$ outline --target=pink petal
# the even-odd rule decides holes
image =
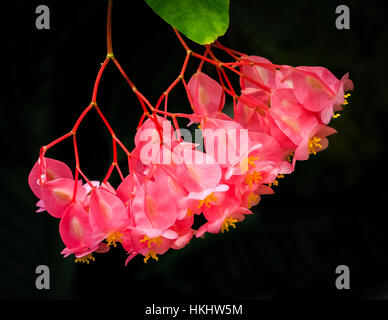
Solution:
[[[90,214],[94,222],[101,232],[105,233],[109,233],[114,230],[121,227],[126,224],[129,224],[129,219],[126,207],[120,199],[115,195],[110,192],[105,190],[101,188],[97,188],[92,191],[90,201]]]
[[[74,180],[66,178],[58,178],[60,179],[53,180],[46,183],[41,187],[42,193],[42,200],[44,201],[45,207],[48,213],[53,216],[57,218],[61,218],[67,208],[71,203],[73,198],[74,186]],[[86,190],[83,188],[82,183],[78,183],[77,189],[76,200],[78,201],[82,201],[86,195]]]
[[[202,72],[198,72],[192,76],[188,83],[188,88],[193,99],[194,107],[197,114],[202,115],[206,115],[213,116],[218,112],[222,110],[225,100],[225,95],[223,90],[220,84]]]
[[[89,247],[92,242],[93,234],[89,222],[88,213],[79,205],[74,203],[68,207],[60,222],[59,229],[61,237],[65,245],[69,248]]]

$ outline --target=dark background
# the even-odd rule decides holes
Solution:
[[[295,173],[280,182],[275,195],[265,197],[254,210],[255,214],[226,234],[210,235],[203,239],[195,239],[183,250],[166,252],[159,261],[146,264],[138,256],[125,268],[126,253],[118,247],[105,255],[96,255],[96,261],[89,265],[75,264],[72,256],[64,260],[59,252],[64,248],[58,233],[58,220],[46,214],[35,214],[36,200],[27,184],[28,173],[37,159],[40,146],[48,143],[70,130],[77,118],[90,101],[95,77],[106,53],[105,32],[106,1],[9,1],[2,6],[0,125],[1,130],[0,243],[0,298],[47,299],[100,298],[162,298],[169,299],[220,298],[243,299],[304,298],[388,298],[388,220],[386,206],[385,161],[387,106],[387,82],[386,41],[388,33],[384,10],[370,1],[357,2],[321,1],[249,1],[231,0],[229,31],[220,41],[229,47],[251,54],[263,56],[278,64],[326,66],[338,77],[349,71],[356,87],[341,117],[332,122],[338,133],[330,138],[330,148],[307,161],[298,163]],[[172,31],[142,0],[115,0],[113,12],[113,42],[115,55],[136,85],[153,104],[179,73],[185,53]],[[98,97],[101,108],[120,138],[130,149],[141,112],[140,105],[118,71],[110,64],[103,76]],[[111,160],[110,137],[93,110],[80,127],[78,137],[82,168],[91,179],[101,179]],[[51,30],[35,29],[35,7],[40,4],[47,4],[51,11]],[[335,29],[335,8],[341,4],[348,4],[351,14],[351,30]],[[42,264],[49,266],[51,273],[51,289],[38,291],[35,287],[35,268]],[[50,150],[47,155],[75,165],[70,139]],[[351,290],[340,290],[335,288],[336,267],[343,264],[350,267]],[[181,86],[169,99],[171,111],[190,112]],[[193,59],[188,71],[196,69],[198,61]],[[201,48],[189,42],[193,49],[202,53]]]

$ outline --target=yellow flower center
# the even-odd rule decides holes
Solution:
[[[146,256],[144,258],[144,263],[147,263],[150,258],[152,258],[157,261],[159,260],[157,256],[155,251],[151,250],[146,254]]]
[[[106,239],[107,243],[107,247],[108,246],[114,245],[112,246],[117,247],[117,243],[115,242],[121,242],[123,234],[117,231],[109,234],[109,235]]]
[[[206,199],[200,200],[198,207],[199,209],[205,206],[209,208],[211,207],[211,202],[217,202],[217,197],[212,193],[205,198]]]
[[[322,148],[322,145],[319,143],[321,140],[322,139],[315,136],[309,140],[308,145],[308,150],[309,154],[313,153],[315,156],[317,151],[316,149],[318,146],[318,148]]]
[[[161,245],[163,240],[161,236],[160,236],[153,238],[149,238],[148,236],[144,235],[143,239],[140,240],[140,244],[141,243],[147,242],[147,247],[150,248],[153,243],[157,244],[159,246]]]
[[[231,217],[227,218],[226,218],[223,223],[221,227],[221,233],[224,233],[225,231],[229,231],[229,227],[231,227],[236,228],[235,223],[239,222],[235,219]]]
[[[250,157],[243,159],[240,163],[240,167],[242,174],[243,174],[248,171],[249,167],[255,167],[255,161],[259,159],[259,157],[248,156]]]
[[[245,179],[245,181],[249,186],[251,189],[253,185],[253,183],[260,183],[258,182],[264,179],[261,177],[261,173],[256,171],[253,171],[253,172],[247,175]]]
[[[89,264],[89,262],[90,260],[95,261],[95,259],[92,255],[92,253],[89,253],[89,254],[80,258],[76,258],[75,261],[76,263],[80,262],[81,263],[85,263]]]
[[[258,158],[260,157],[256,157],[250,156],[248,158],[248,165],[253,166],[251,167],[255,167],[255,161],[260,159]]]

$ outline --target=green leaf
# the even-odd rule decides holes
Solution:
[[[216,40],[218,37],[224,35],[229,25],[229,0],[145,0],[148,5],[164,20],[193,41],[203,45],[204,44],[209,44]]]

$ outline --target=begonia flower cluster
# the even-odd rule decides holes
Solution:
[[[182,249],[194,238],[202,237],[209,233],[216,234],[228,231],[252,213],[251,208],[260,202],[262,195],[272,194],[279,179],[295,171],[297,161],[305,160],[328,147],[328,137],[337,131],[328,125],[347,102],[345,92],[353,89],[353,85],[347,74],[339,80],[324,67],[293,67],[285,65],[274,65],[267,59],[256,56],[242,56],[239,61],[240,73],[239,79],[240,87],[232,117],[224,112],[226,102],[225,85],[201,71],[194,74],[186,85],[191,100],[193,112],[189,125],[198,126],[202,133],[204,149],[200,149],[195,141],[184,141],[173,122],[166,117],[155,113],[142,123],[137,131],[130,160],[129,173],[116,188],[108,182],[86,181],[74,177],[71,169],[63,162],[47,157],[40,157],[29,174],[29,186],[38,199],[38,212],[46,212],[59,220],[59,232],[65,247],[62,253],[65,257],[73,254],[78,262],[88,262],[95,259],[94,253],[105,253],[112,247],[121,246],[127,254],[126,263],[140,254],[147,263],[151,258],[156,260],[170,249]],[[204,224],[196,226],[196,218],[199,214],[203,216]]]

